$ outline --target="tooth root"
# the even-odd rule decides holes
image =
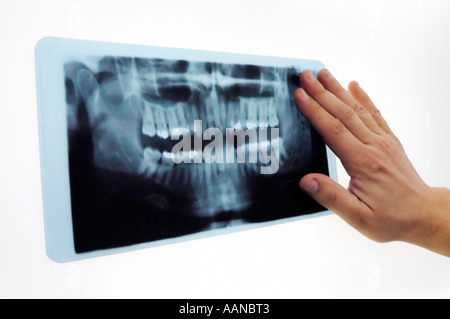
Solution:
[[[231,166],[233,166],[236,164],[224,163],[223,166],[224,173],[223,173],[226,178],[227,179],[228,179],[232,178],[231,173]]]
[[[222,104],[223,103],[219,103],[217,104],[219,109],[220,115],[220,129],[224,129],[227,122],[227,109],[226,105]]]
[[[143,102],[141,98],[139,96],[135,95],[130,95],[126,98],[125,102],[131,114],[136,118],[138,118],[140,113],[143,108]]]
[[[148,171],[148,167],[147,163],[142,162],[139,168],[138,169],[138,174],[142,176],[142,175],[146,175],[147,171]]]
[[[238,120],[239,118],[239,107],[233,103],[229,103],[227,107],[227,122],[228,126],[226,127],[231,128],[240,129],[240,125]]]
[[[160,171],[158,170],[153,176],[152,178],[155,183],[160,184],[162,183],[164,175],[164,171]]]
[[[154,109],[156,126],[156,132],[158,136],[166,140],[169,136],[169,132],[167,123],[164,112],[160,107],[156,106]]]
[[[236,153],[237,161],[238,164],[243,163],[245,163],[246,157],[246,145],[244,142],[242,145],[238,145],[236,149]]]
[[[210,127],[214,127],[212,115],[209,120],[208,117],[208,112],[207,107],[201,107],[199,111],[198,110],[199,118],[197,119],[202,120],[202,128],[201,132],[198,132],[201,134],[200,138],[202,139],[203,132],[208,128]]]
[[[234,113],[232,109],[232,105],[229,103],[225,104],[224,103],[224,108],[226,108],[226,119],[224,123],[225,127],[228,128],[232,128],[234,124],[233,121],[233,113]]]
[[[201,120],[200,115],[199,117],[199,113],[196,107],[195,106],[191,108],[193,120]]]
[[[247,126],[249,129],[253,129],[257,127],[258,122],[257,117],[257,104],[254,102],[252,101],[247,104],[248,108]]]
[[[172,134],[173,131],[180,127],[177,117],[177,116],[176,112],[174,108],[170,108],[172,109],[169,109],[165,112],[169,129],[169,133]]]
[[[187,171],[186,165],[180,165],[176,166],[178,174],[177,175],[177,179],[175,180],[173,180],[173,188],[177,189],[182,191],[188,187],[189,179],[189,174],[185,172]],[[179,188],[181,185],[181,189]]]
[[[163,175],[162,181],[161,183],[167,188],[172,188],[173,186],[172,180],[176,179],[175,178],[174,173],[175,175],[175,170],[173,169],[171,170],[166,170],[164,174]]]
[[[225,164],[224,162],[222,163],[217,163],[217,175],[218,175],[225,172]]]
[[[211,101],[207,101],[206,104],[206,124],[208,128],[214,127],[218,127],[215,124],[214,106],[212,105]]]
[[[148,177],[150,177],[155,173],[157,169],[159,164],[158,164],[161,158],[161,152],[160,152],[149,147],[147,147],[144,151],[143,160],[138,170],[139,175],[144,175]]]
[[[186,165],[178,164],[174,164],[173,168],[171,172],[172,177],[170,181],[172,188],[182,187],[186,187],[187,185],[184,180],[185,180],[185,173],[184,173]]]
[[[175,110],[176,114],[180,128],[184,128],[188,130],[189,130],[189,126],[185,116],[185,113],[181,105],[180,105],[175,108]]]
[[[221,117],[222,119],[221,109],[218,103],[217,104],[217,100],[215,100],[215,102],[213,106],[213,110],[214,120],[215,126],[214,127],[221,129],[222,127],[222,122]]]
[[[172,188],[176,185],[181,185],[180,177],[181,173],[180,169],[178,166],[174,166],[171,171],[170,170],[166,176],[168,177],[164,182],[167,187]]]
[[[212,180],[212,168],[213,164],[204,163],[206,164],[200,166],[203,166],[205,173],[205,179],[207,189],[211,184]]]
[[[168,152],[164,151],[161,155],[161,160],[158,166],[153,178],[156,183],[161,184],[165,184],[169,181],[170,181],[171,174],[171,170],[174,164],[172,160],[172,154]]]
[[[218,125],[220,121],[218,118],[218,102],[217,95],[214,89],[212,91],[208,93],[208,96],[204,98],[205,103],[204,107],[206,114],[206,124],[208,128],[214,127],[218,127]]]
[[[213,181],[216,181],[218,177],[220,166],[223,164],[219,163],[214,163],[212,167],[212,173]]]
[[[247,176],[251,176],[256,173],[258,173],[259,169],[258,164],[256,163],[248,163],[250,164],[246,165],[246,172]]]
[[[190,130],[193,134],[194,130],[194,121],[197,120],[201,120],[200,116],[199,115],[196,107],[194,106],[195,107],[191,107],[190,113],[191,117],[191,121],[189,122]]]
[[[173,173],[174,164],[173,159],[173,154],[169,152],[165,151],[162,154],[161,160],[161,164],[157,171],[158,178],[157,178],[159,183],[163,182],[166,187],[170,186],[170,183]]]
[[[249,165],[245,163],[245,160],[244,162],[237,164],[237,171],[238,179],[241,180],[245,175],[246,166]]]
[[[236,125],[238,129],[242,129],[244,130],[246,126],[246,120],[247,116],[245,108],[242,104],[242,101],[237,108],[236,106],[235,113],[235,118],[237,125]]]
[[[190,182],[191,186],[196,187],[201,183],[200,173],[199,171],[202,164],[195,163],[195,159],[200,156],[200,155],[199,151],[195,150],[193,150],[189,152],[190,165],[185,165],[187,166],[188,174],[190,178]]]
[[[204,169],[203,169],[201,164],[194,164],[196,176],[195,180],[196,179],[198,183],[198,185],[202,185],[204,181]]]
[[[156,135],[156,127],[154,115],[152,108],[148,103],[144,102],[143,123],[143,134],[153,137]]]
[[[180,107],[178,113],[180,117],[184,117],[184,118],[186,122],[186,127],[190,132],[192,135],[193,131],[194,120],[192,112],[192,107],[189,107],[189,106],[185,108]]]
[[[239,106],[239,111],[240,111],[238,119],[240,124],[239,124],[241,128],[245,128],[246,126],[247,112],[245,103],[241,101],[241,102]]]
[[[190,178],[192,174],[192,170],[191,169],[192,165],[186,165],[182,166],[182,185],[189,185],[190,181]]]
[[[269,126],[268,121],[268,103],[264,102],[259,105],[259,127],[263,128],[267,128]]]
[[[279,125],[279,121],[276,108],[275,101],[271,101],[269,104],[269,126],[271,127],[275,127]]]
[[[194,188],[198,187],[198,184],[197,179],[198,181],[197,171],[196,166],[197,168],[197,164],[190,162],[193,164],[187,165],[186,164],[187,175],[189,175],[190,183],[191,187]]]
[[[240,180],[241,176],[240,175],[239,166],[241,165],[242,167],[242,164],[231,164],[231,170],[230,174],[234,180]]]
[[[240,180],[244,180],[247,176],[248,165],[249,166],[252,164],[246,163],[245,164],[241,164],[240,174],[239,176]]]

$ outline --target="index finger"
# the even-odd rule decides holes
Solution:
[[[340,159],[344,161],[349,160],[357,150],[363,146],[362,142],[353,135],[345,126],[341,121],[329,113],[316,101],[308,95],[304,89],[300,88],[295,93],[294,98],[299,110],[304,116],[308,118],[311,123],[318,132],[323,138],[325,142]]]
[[[331,92],[326,89],[323,85],[311,72],[307,70],[302,73],[300,77],[301,86],[315,101],[331,115],[337,118],[350,132],[352,134],[363,143],[367,144],[372,142],[374,140],[375,136],[374,132],[369,129],[352,107],[348,105]]]

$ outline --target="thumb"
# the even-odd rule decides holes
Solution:
[[[300,183],[300,187],[320,204],[330,210],[334,212],[355,228],[360,228],[363,226],[364,222],[362,215],[370,211],[369,207],[359,200],[359,198],[326,175],[318,174],[308,174],[301,179]]]

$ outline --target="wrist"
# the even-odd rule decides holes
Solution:
[[[430,187],[427,186],[422,197],[422,204],[419,209],[417,222],[414,231],[404,241],[414,244],[443,255],[450,257],[450,189]]]

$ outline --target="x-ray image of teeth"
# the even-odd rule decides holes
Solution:
[[[298,112],[293,99],[294,92],[299,86],[298,76],[302,70],[295,67],[290,68],[148,58],[114,57],[85,57],[65,63],[65,79],[68,128],[72,213],[76,251],[80,253],[172,238],[209,230],[314,213],[323,209],[299,189],[298,184],[301,177],[310,172],[328,173],[324,143],[305,118]],[[171,138],[176,131],[183,131],[187,142],[203,138],[201,145],[191,142],[191,150],[183,150],[183,157],[192,161],[175,163],[172,150],[179,141]],[[223,151],[224,157],[235,161],[194,161],[214,141],[219,146],[213,155],[216,159]],[[194,123],[201,123],[201,133],[213,128],[223,133],[223,141],[216,137],[206,141]],[[237,132],[255,132],[252,140],[248,134],[244,141],[225,139],[226,130]],[[271,165],[277,169],[271,174],[261,174],[261,169]],[[251,154],[256,156],[257,161],[250,162]],[[244,156],[244,161],[238,161],[239,156]]]

